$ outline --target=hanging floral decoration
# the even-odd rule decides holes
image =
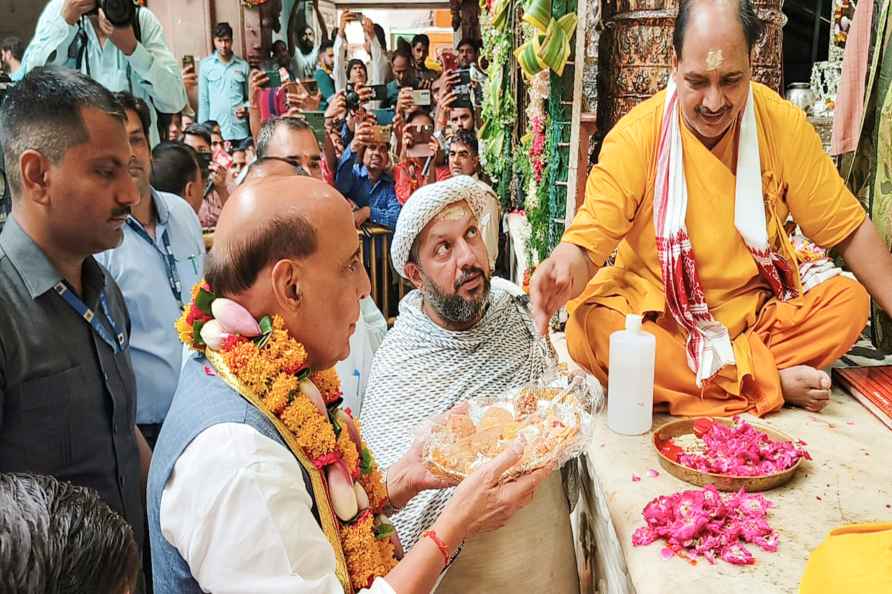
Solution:
[[[577,25],[576,0],[481,0],[484,48],[483,52],[490,64],[488,72],[490,84],[484,101],[483,126],[480,133],[484,165],[506,209],[525,209],[530,228],[530,265],[546,257],[558,241],[563,227],[556,222],[563,219],[565,198],[561,194],[566,186],[567,159],[561,150],[569,136],[569,116],[560,98],[568,86],[564,75],[571,53],[571,44]],[[517,130],[517,106],[509,84],[518,68],[527,84],[528,100],[525,129]],[[517,17],[522,11],[522,18],[518,28]]]

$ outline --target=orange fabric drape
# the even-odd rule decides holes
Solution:
[[[868,294],[858,282],[844,277],[836,277],[817,286],[794,302],[769,301],[762,309],[754,326],[734,341],[735,357],[745,366],[725,367],[714,381],[701,390],[696,386],[695,377],[687,364],[683,336],[674,320],[665,316],[644,323],[643,329],[656,337],[656,359],[654,394],[655,410],[681,416],[715,415],[724,416],[747,412],[762,415],[779,409],[783,404],[778,370],[799,365],[823,368],[845,354],[857,339],[867,320],[869,300]],[[624,315],[607,307],[591,304],[577,307],[567,325],[568,346],[572,357],[606,384],[609,364],[609,334],[624,327]]]

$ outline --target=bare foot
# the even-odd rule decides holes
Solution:
[[[786,403],[792,405],[801,407],[813,412],[820,412],[830,401],[831,379],[825,372],[811,367],[802,365],[785,369],[779,371],[783,396]]]

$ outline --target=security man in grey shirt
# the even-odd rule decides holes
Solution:
[[[106,88],[73,70],[52,66],[34,69],[10,91],[0,111],[0,129],[12,198],[12,211],[0,235],[0,472],[26,472],[43,474],[96,490],[104,501],[130,523],[137,544],[143,543],[145,477],[151,453],[135,426],[136,387],[128,349],[130,322],[119,287],[91,255],[120,245],[128,213],[139,198],[128,170],[131,156],[123,111]]]

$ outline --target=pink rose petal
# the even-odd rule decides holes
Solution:
[[[631,478],[632,482],[640,482],[641,478],[639,475],[633,473]]]
[[[665,558],[678,556],[689,561],[693,565],[697,563],[695,557],[702,557],[712,564],[719,558],[730,564],[747,565],[755,563],[755,558],[745,544],[752,544],[767,552],[777,551],[780,538],[767,522],[768,510],[775,505],[761,494],[748,494],[742,490],[734,494],[722,495],[711,485],[701,490],[689,490],[655,498],[648,503],[642,513],[647,525],[637,528],[632,537],[634,546],[645,546],[662,539],[665,545],[660,554]]]
[[[659,476],[660,474],[657,470],[650,468],[647,472],[648,476],[651,478],[655,478]]]

